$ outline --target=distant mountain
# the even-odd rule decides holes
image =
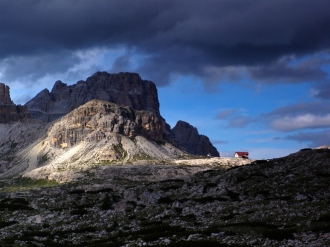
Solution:
[[[175,127],[171,130],[174,135],[176,140],[180,143],[181,147],[186,151],[190,153],[197,154],[209,154],[216,157],[220,156],[218,151],[217,150],[211,143],[208,137],[203,135],[199,134],[197,129],[188,123],[183,121],[178,121]]]
[[[67,114],[78,107],[93,99],[102,100],[114,103],[120,106],[126,106],[131,107],[136,110],[143,110],[152,112],[158,116],[160,126],[158,140],[169,142],[178,147],[192,154],[199,155],[205,155],[210,154],[213,156],[219,156],[219,153],[206,136],[199,135],[196,128],[188,124],[189,130],[185,127],[183,133],[177,128],[184,127],[179,121],[177,127],[171,130],[170,126],[166,122],[160,115],[158,96],[156,85],[152,82],[147,80],[142,80],[140,76],[136,73],[132,73],[124,72],[116,74],[112,74],[105,72],[97,72],[85,81],[79,81],[75,84],[69,86],[61,81],[57,81],[50,92],[46,88],[35,97],[25,104],[26,105],[32,117],[47,122],[51,122]]]

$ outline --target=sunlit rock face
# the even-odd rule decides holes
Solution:
[[[13,102],[10,97],[10,88],[6,85],[2,83],[0,83],[0,123],[4,124],[11,123],[15,122],[21,119],[25,119],[30,117],[26,106],[16,105]]]
[[[154,141],[163,141],[162,120],[159,114],[149,111],[137,111],[130,107],[121,107],[115,104],[109,102],[98,100],[92,100],[76,109],[65,116],[55,123],[51,128],[49,133],[50,143],[56,147],[71,147],[85,140],[90,141],[99,141],[105,138],[107,132],[120,134],[132,138],[136,137],[138,135],[143,136]]]
[[[146,80],[142,80],[140,76],[136,73],[124,73],[112,74],[105,72],[97,72],[85,81],[79,81],[73,85],[68,85],[60,81],[57,81],[50,92],[46,89],[42,91],[35,97],[25,104],[33,117],[47,122],[50,122],[66,114],[91,100],[96,99],[108,101],[116,104],[120,106],[128,106],[138,110],[145,110],[159,113],[159,104],[157,90],[155,85],[153,82]]]

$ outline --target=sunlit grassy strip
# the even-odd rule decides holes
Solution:
[[[58,182],[54,180],[50,180],[42,179],[34,180],[29,178],[25,178],[19,177],[21,178],[16,178],[11,181],[7,183],[1,183],[0,186],[0,191],[3,192],[14,192],[27,190],[35,188],[41,188],[58,186],[59,184]]]

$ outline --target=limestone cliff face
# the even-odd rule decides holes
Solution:
[[[13,103],[10,97],[10,88],[6,85],[2,83],[0,83],[0,123],[6,123],[4,124],[15,122],[21,119],[25,119],[30,117],[26,106],[16,105]]]
[[[213,146],[208,137],[199,134],[196,128],[191,125],[190,124],[183,121],[178,121],[175,127],[171,130],[175,137],[174,136],[175,139],[184,150],[192,154],[200,155],[204,155],[211,154],[211,156],[216,156],[216,157],[220,156],[219,153],[215,147]]]
[[[69,86],[61,81],[57,81],[50,92],[46,89],[42,91],[35,97],[25,104],[33,117],[47,122],[50,122],[64,115],[93,99],[105,100],[119,105],[120,106],[128,106],[138,110],[144,110],[159,113],[159,104],[157,90],[155,85],[153,82],[141,79],[139,75],[135,73],[126,73],[110,74],[106,72],[98,72],[84,81],[80,81],[73,85]]]
[[[83,141],[100,141],[106,137],[106,133],[117,133],[128,137],[133,138],[139,135],[155,141],[163,141],[162,120],[158,113],[150,111],[139,111],[129,107],[121,107],[115,104],[106,101],[98,100],[92,100],[71,112],[54,123],[48,134],[48,139],[52,146],[57,147],[71,147],[76,145]]]

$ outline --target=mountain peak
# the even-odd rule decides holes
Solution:
[[[16,105],[13,102],[10,97],[10,87],[2,83],[0,83],[0,123],[5,123],[5,124],[18,121],[18,120],[31,117],[30,116],[26,106]]]
[[[0,83],[0,104],[4,105],[5,104],[13,104],[12,99],[11,101],[9,90],[10,90],[9,86],[5,85],[4,83]]]
[[[59,80],[57,81],[56,81],[51,91],[53,93],[57,92],[66,87],[67,87],[67,84],[63,83],[63,82]]]
[[[207,136],[199,134],[197,128],[184,121],[180,120],[179,120],[173,129],[171,130],[175,136],[175,138],[180,144],[183,149],[188,152],[194,154],[201,155],[205,155],[209,154],[216,157],[220,156],[219,152],[217,150],[212,144]]]
[[[156,136],[147,136],[153,140],[160,141],[164,140],[179,146],[191,154],[219,156],[219,153],[206,136],[199,135],[197,129],[184,121],[179,121],[172,133],[170,128],[160,114],[159,107],[158,94],[156,86],[152,81],[143,80],[138,73],[122,72],[115,74],[108,73],[103,71],[95,73],[84,81],[79,81],[75,84],[69,86],[61,81],[56,81],[51,92],[47,91],[40,93],[26,104],[30,112],[33,117],[48,122],[53,121],[71,112],[81,106],[92,100],[101,100],[113,103],[121,107],[129,107],[137,111],[145,111],[150,113],[144,115],[158,120],[157,127]]]
[[[107,72],[97,72],[85,80],[87,81],[80,81],[73,85],[69,86],[61,81],[56,81],[51,92],[48,94],[39,94],[28,102],[26,104],[32,116],[35,118],[48,122],[55,120],[93,99],[98,99],[108,101],[123,106],[128,106],[138,110],[144,110],[153,111],[159,113],[159,105],[157,89],[154,83],[150,81],[144,80],[136,73],[123,72],[116,74],[111,74]]]

